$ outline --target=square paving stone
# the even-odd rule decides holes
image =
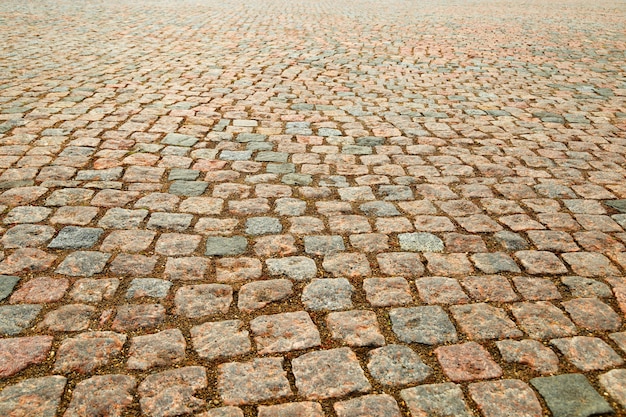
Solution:
[[[218,389],[223,402],[227,405],[234,405],[255,404],[261,402],[283,398],[293,394],[283,366],[283,358],[271,357],[273,358],[256,358],[251,361],[242,363],[234,362],[219,365]]]
[[[328,328],[331,332],[332,338],[349,346],[381,346],[385,344],[385,338],[381,333],[376,315],[373,311],[363,310],[352,310],[350,311],[329,313],[326,320]]]
[[[120,280],[116,278],[112,278],[110,279],[80,279],[75,282],[73,287],[69,294],[71,298],[75,301],[83,303],[97,303],[112,298],[120,284]]]
[[[469,385],[468,390],[471,397],[476,403],[479,409],[485,417],[543,417],[542,408],[533,390],[527,384],[520,380],[514,379],[504,379],[506,380],[473,383]]]
[[[402,250],[416,252],[442,252],[444,249],[444,244],[442,240],[433,234],[421,232],[419,233],[402,233],[398,235],[399,243]]]
[[[0,352],[3,352],[0,356],[0,378],[6,378],[13,375],[34,364],[38,364],[44,362],[47,358],[52,346],[53,336],[34,336],[28,337],[6,338],[0,339]]]
[[[445,375],[451,380],[455,382],[471,381],[476,380],[498,378],[502,375],[502,370],[484,347],[475,342],[468,342],[462,344],[439,347],[434,351]]]
[[[256,343],[259,354],[285,352],[304,349],[321,345],[320,335],[318,329],[312,321],[308,313],[302,311],[297,312],[260,316],[254,319],[250,323],[250,327]]]
[[[419,343],[427,345],[432,345],[443,344],[449,342],[456,342],[458,339],[456,330],[445,311],[439,306],[419,306],[421,307],[403,308],[396,308],[389,311],[393,331],[402,342],[409,343]]]
[[[284,300],[293,294],[293,284],[288,279],[278,279],[274,280],[268,280],[252,282],[242,286],[238,294],[238,308],[244,312],[249,312],[260,309],[273,302]]]
[[[534,378],[529,381],[535,387],[547,404],[551,412],[554,417],[586,417],[592,415],[606,413],[613,413],[614,411],[602,396],[597,393],[584,375],[580,374],[566,374],[554,376]]]
[[[501,252],[495,252],[493,253],[481,253],[475,254],[470,257],[475,266],[484,273],[490,274],[494,274],[502,272],[512,272],[517,273],[521,272],[520,268],[510,256]]]
[[[51,331],[68,332],[74,332],[88,329],[92,318],[97,310],[92,306],[80,304],[70,304],[68,305],[64,305],[54,310],[47,313],[42,321],[39,325],[42,328],[46,328]]]
[[[281,404],[277,405],[263,406],[258,406],[258,417],[296,417],[300,416],[305,417],[325,417],[322,407],[319,403],[313,402],[305,402],[300,402]],[[243,417],[242,413],[241,417]]]
[[[574,366],[583,371],[603,370],[622,365],[624,361],[609,345],[600,338],[584,336],[576,336],[571,338],[552,339],[551,343],[558,348],[561,352]]]
[[[61,400],[67,380],[64,376],[47,376],[43,377],[26,379],[16,384],[7,386],[0,393],[0,415],[7,416],[26,416],[53,417],[57,414],[57,410]]]
[[[424,273],[424,266],[421,261],[419,254],[408,252],[392,252],[388,253],[382,253],[377,255],[377,259],[381,272],[386,275],[393,276],[413,277],[420,276]]]
[[[147,256],[135,254],[131,254],[119,253],[111,263],[109,269],[111,273],[124,276],[144,276],[151,275],[158,261],[158,256]]]
[[[110,233],[103,241],[102,245],[100,247],[101,251],[108,252],[112,252],[116,251],[134,253],[142,252],[150,246],[157,233],[153,231],[143,230],[115,230]]]
[[[107,262],[111,255],[106,253],[91,251],[77,251],[68,255],[61,263],[56,270],[55,273],[71,276],[80,276],[89,277],[101,272],[102,272]]]
[[[208,183],[203,181],[183,180],[174,180],[170,185],[168,192],[171,194],[190,197],[201,196],[205,191],[208,187]]]
[[[51,267],[57,258],[56,255],[49,254],[44,251],[34,248],[23,248],[16,250],[1,262],[0,263],[0,274],[6,274],[10,275],[15,274],[37,272],[44,271]]]
[[[118,306],[115,318],[111,326],[112,329],[118,331],[132,331],[142,329],[153,329],[158,327],[165,319],[165,308],[160,304],[127,304]]]
[[[199,285],[194,285],[184,286],[178,289],[175,296],[175,314],[183,315],[189,318],[197,318],[219,314],[225,314],[229,309],[233,299],[233,291],[231,286],[222,284],[203,284]]]
[[[348,400],[335,402],[333,406],[338,417],[401,417],[400,410],[396,401],[393,397],[387,394],[375,394],[373,395],[368,395]]]
[[[396,306],[408,304],[413,302],[413,297],[411,293],[409,284],[405,278],[401,277],[392,277],[388,278],[367,278],[363,280],[363,288],[366,294],[366,299],[372,306],[379,307]]]
[[[55,232],[53,227],[49,226],[30,224],[18,224],[5,231],[0,241],[0,242],[5,249],[36,247],[44,245],[50,241]]]
[[[234,236],[232,237],[209,237],[207,238],[205,254],[208,256],[232,256],[244,253],[247,249],[248,242],[246,238],[242,236]]]
[[[206,368],[198,366],[189,366],[149,375],[142,381],[138,388],[139,402],[143,413],[151,417],[159,417],[183,415],[199,411],[205,405],[205,401],[192,395],[197,391],[207,388]]]
[[[468,276],[460,282],[469,294],[475,301],[506,302],[516,301],[519,297],[514,291],[509,282],[504,276],[496,275],[489,275],[485,276]]]
[[[146,227],[151,230],[164,231],[162,230],[178,231],[178,232],[186,230],[190,225],[193,218],[193,214],[179,213],[171,213],[153,212],[151,215]]]
[[[561,303],[576,325],[583,328],[596,331],[616,331],[621,327],[622,321],[621,317],[608,305],[596,298],[579,298]]]
[[[54,367],[54,372],[60,372],[64,373],[75,372],[83,374],[88,374],[102,367],[107,365],[113,360],[121,356],[122,349],[127,339],[127,335],[108,331],[91,331],[76,335],[75,337],[64,339],[61,344],[56,353],[56,359]]]
[[[324,236],[320,235],[318,236],[304,236],[304,245],[306,253],[316,255],[327,255],[346,250],[342,236]]]
[[[224,258],[216,260],[216,269],[215,276],[217,281],[229,283],[243,281],[253,280],[261,277],[262,273],[262,265],[259,259],[243,257],[236,258]]]
[[[194,348],[200,357],[210,360],[232,357],[248,353],[251,349],[251,344],[248,331],[242,330],[243,322],[239,320],[228,320],[217,322],[207,322],[197,326],[192,327],[190,332]]]
[[[133,210],[118,208],[110,208],[99,221],[98,225],[103,228],[124,229],[130,229],[139,228],[144,219],[148,214],[148,210],[142,209]]]
[[[542,275],[563,274],[567,273],[567,269],[564,264],[560,261],[556,255],[551,252],[545,251],[536,251],[530,250],[528,251],[519,251],[515,253],[516,256],[524,267],[527,273],[535,275]]]
[[[344,310],[352,307],[352,295],[355,289],[346,278],[325,278],[323,279],[314,279],[303,289],[301,299],[306,308],[313,311],[334,310]]]
[[[371,386],[359,364],[358,358],[350,348],[342,348],[310,352],[292,360],[292,371],[295,377],[299,395],[309,399],[320,399],[340,397],[350,393],[365,392],[371,391]]]
[[[6,306],[0,306],[0,333],[6,335],[15,335],[30,327],[41,310],[43,306],[32,304],[18,304],[20,305]]]
[[[604,283],[594,279],[576,276],[567,276],[565,277],[561,277],[561,281],[569,290],[574,297],[592,297],[603,298],[612,297],[613,293],[608,285]]]
[[[561,295],[556,286],[550,279],[534,277],[513,277],[512,279],[516,288],[523,298],[530,301],[539,300],[546,300],[561,299]]]
[[[371,269],[369,263],[365,254],[361,253],[337,253],[335,254],[325,255],[322,265],[323,269],[335,276],[338,276],[350,278],[362,277],[371,275]]]
[[[29,206],[20,206],[14,208],[7,213],[3,221],[4,224],[31,223],[37,223],[41,222],[47,218],[53,210],[45,207]]]
[[[128,369],[139,370],[145,370],[156,367],[163,366],[167,366],[171,367],[181,362],[185,359],[185,353],[186,343],[182,333],[179,329],[168,329],[157,333],[146,335],[133,337],[131,343],[126,364]]]
[[[440,384],[423,385],[402,390],[400,394],[410,411],[412,416],[436,416],[473,417],[473,413],[471,412],[464,399],[463,394],[459,386],[453,383],[444,383]]]
[[[12,304],[20,303],[29,304],[39,304],[55,302],[63,298],[67,289],[69,286],[69,282],[66,278],[57,279],[46,277],[32,278],[26,282],[18,289],[13,293],[9,301]]]
[[[607,257],[599,253],[591,252],[577,252],[573,253],[566,253],[561,256],[570,266],[575,274],[585,277],[594,277],[619,276],[620,274],[619,270],[611,263]]]
[[[163,233],[156,242],[155,249],[155,253],[167,256],[180,256],[189,255],[193,253],[199,245],[202,236],[174,233]]]
[[[369,358],[367,367],[372,377],[385,386],[396,386],[413,384],[421,382],[431,375],[433,371],[431,367],[423,363],[420,357],[411,348],[401,345],[390,345],[375,349],[369,352]]]
[[[537,302],[527,302],[515,304],[510,308],[519,326],[532,338],[542,340],[575,335],[577,332],[575,325],[568,319],[562,311],[550,303],[542,300]]]
[[[553,374],[557,372],[559,368],[559,360],[556,354],[548,347],[544,346],[541,342],[531,339],[519,340],[521,341],[511,340],[507,340],[497,341],[496,344],[504,361],[511,363],[517,363],[526,365],[531,369],[542,374]]]
[[[162,299],[168,295],[170,287],[174,284],[165,280],[154,278],[137,278],[132,280],[126,294],[126,299],[133,299],[147,297]]]
[[[165,265],[164,274],[164,278],[172,281],[181,280],[185,281],[188,280],[199,280],[203,279],[210,263],[208,259],[200,257],[184,257],[178,258],[168,257]]]
[[[470,301],[469,297],[464,293],[457,279],[446,277],[423,277],[415,280],[415,284],[417,288],[420,297],[426,304],[464,304]]]
[[[450,310],[454,318],[461,328],[471,340],[483,340],[520,337],[524,335],[517,327],[513,321],[509,318],[504,310],[484,303],[451,306]]]
[[[615,369],[599,376],[599,382],[604,389],[610,394],[612,398],[616,400],[622,407],[626,409],[626,369]]]
[[[106,415],[112,417],[118,417],[122,416],[133,401],[133,395],[137,382],[135,378],[131,376],[118,374],[109,375],[95,376],[80,382],[74,388],[71,401],[63,417],[79,417],[83,415]]]
[[[265,260],[268,270],[271,275],[283,275],[293,280],[300,281],[311,279],[317,275],[317,268],[314,260],[304,256],[294,256],[275,259],[267,259]]]

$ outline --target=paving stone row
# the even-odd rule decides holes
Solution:
[[[626,415],[626,102],[624,10],[609,0],[594,2],[453,2],[258,0],[245,2],[204,0],[112,2],[48,0],[36,4],[9,0],[0,3],[0,271],[0,416],[292,417],[555,416]]]

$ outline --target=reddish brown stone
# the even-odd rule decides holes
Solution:
[[[596,331],[616,331],[621,327],[622,321],[619,315],[609,306],[596,298],[580,298],[561,303],[576,325],[588,329]]]
[[[111,326],[112,329],[118,331],[131,331],[141,329],[148,329],[155,328],[165,320],[165,308],[160,304],[130,304],[119,306],[114,320]]]
[[[39,249],[33,248],[16,249],[15,251],[0,263],[0,274],[5,274],[9,275],[21,273],[38,272],[44,271],[50,268],[57,258],[56,255],[49,254]]]
[[[42,277],[29,280],[13,293],[10,299],[10,303],[31,303],[35,304],[44,303],[48,303],[60,300],[64,295],[69,285],[69,281],[63,278],[59,279],[55,279],[47,277]]]
[[[57,357],[54,368],[54,372],[78,372],[84,374],[90,373],[100,367],[105,366],[114,358],[120,355],[122,348],[126,341],[126,335],[106,331],[85,332],[72,338],[65,339],[59,348],[56,357]]]
[[[557,372],[559,368],[559,360],[555,353],[549,348],[545,346],[540,342],[532,339],[520,340],[522,341],[509,340],[497,341],[496,344],[504,361],[511,363],[517,363],[526,365],[534,371],[544,374],[553,374]]]
[[[502,374],[502,370],[482,346],[474,342],[469,342],[463,344],[439,347],[434,351],[445,375],[454,382],[469,381],[484,379],[499,378]]]
[[[133,401],[133,392],[137,384],[135,378],[131,376],[117,374],[113,375],[94,376],[78,383],[74,389],[71,401],[63,417],[78,417],[89,416],[112,417],[121,417]]]
[[[604,370],[622,365],[624,361],[608,344],[601,339],[594,337],[580,336],[576,336],[571,338],[553,339],[551,341],[572,364],[582,371]]]
[[[517,300],[518,297],[513,290],[509,282],[505,277],[498,275],[489,275],[485,276],[470,276],[462,280],[461,283],[472,298],[477,301],[492,302],[508,302]]]
[[[34,336],[32,337],[27,337],[0,339],[0,377],[5,378],[13,375],[33,364],[39,364],[46,360],[52,345],[53,336]]]
[[[466,276],[470,274],[474,271],[472,265],[465,254],[459,253],[444,254],[436,253],[423,253],[427,261],[427,268],[431,274],[435,275],[450,276]]]
[[[206,371],[204,367],[196,366],[190,366],[177,369],[170,370],[150,375],[143,380],[139,386],[138,391],[140,398],[140,403],[143,413],[151,417],[170,417],[182,415],[198,411],[206,402],[194,396],[196,391],[206,388],[207,384]]]
[[[474,383],[470,384],[468,388],[470,396],[476,403],[478,407],[485,417],[495,417],[499,416],[516,417],[540,417],[543,415],[541,406],[533,390],[527,384],[520,380],[514,379],[504,379],[506,380]]]
[[[322,264],[323,268],[334,276],[352,278],[362,277],[371,275],[371,271],[369,263],[365,254],[359,253],[338,253],[336,254],[330,254],[325,256]]]
[[[216,260],[216,278],[218,282],[228,282],[226,283],[253,280],[261,277],[262,265],[258,259],[241,257],[239,258],[224,258]]]
[[[256,358],[249,362],[241,363],[236,362],[219,365],[218,388],[221,397],[225,405],[234,405],[253,404],[273,399],[277,399],[292,395],[292,391],[289,382],[283,369],[283,358],[273,357],[269,358]]]
[[[384,275],[410,277],[421,276],[424,272],[424,266],[420,259],[419,254],[408,252],[391,252],[389,253],[382,253],[377,256],[377,260],[381,271]]]
[[[186,343],[184,337],[179,329],[169,329],[157,333],[134,337],[131,342],[127,364],[128,369],[146,370],[154,367],[163,366],[172,366],[184,360],[185,356]]]

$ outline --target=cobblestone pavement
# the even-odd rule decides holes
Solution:
[[[0,10],[0,416],[153,416],[242,417],[551,416],[626,415],[626,7],[620,0],[564,1],[249,0],[1,1]]]

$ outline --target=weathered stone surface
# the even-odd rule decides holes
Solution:
[[[232,256],[242,254],[247,250],[247,239],[242,236],[236,236],[232,237],[207,237],[205,254],[209,256]]]
[[[342,312],[333,312],[328,314],[326,322],[329,330],[333,339],[350,346],[381,346],[385,344],[385,338],[381,333],[376,315],[373,311],[363,310],[353,310]]]
[[[510,337],[521,337],[523,334],[516,326],[512,320],[508,318],[506,312],[502,309],[494,307],[484,303],[478,303],[459,306],[451,306],[450,309],[455,320],[470,339],[475,340],[500,339]]]
[[[99,368],[108,364],[113,359],[119,356],[128,336],[124,334],[107,331],[95,331],[82,333],[74,337],[65,339],[57,351],[54,372],[78,372],[84,374],[88,374]]]
[[[103,232],[103,229],[99,228],[93,228],[73,226],[66,226],[61,230],[53,240],[46,246],[51,249],[60,249],[64,250],[71,249],[85,249],[93,247],[96,244]]]
[[[5,378],[13,375],[17,373],[31,365],[41,363],[45,361],[51,348],[53,340],[53,336],[33,336],[31,337],[25,337],[0,339],[0,377]]]
[[[468,342],[462,344],[438,347],[435,351],[438,360],[446,376],[451,380],[455,382],[470,381],[484,379],[499,378],[502,374],[502,370],[489,354],[484,347],[474,342]]]
[[[44,271],[51,267],[57,258],[56,255],[49,254],[39,249],[33,248],[16,249],[13,253],[0,262],[0,274],[5,274],[9,275],[16,274],[22,274],[32,272],[39,272]]]
[[[88,328],[96,310],[93,306],[78,304],[67,304],[69,305],[64,305],[46,314],[40,325],[41,328],[46,328],[51,331],[70,332],[86,330]]]
[[[410,348],[402,345],[388,345],[370,351],[367,367],[372,377],[382,384],[388,386],[397,386],[413,384],[421,382],[434,372],[431,367],[423,363],[419,355]]]
[[[232,362],[219,365],[218,388],[223,402],[227,405],[234,405],[253,404],[273,399],[279,399],[291,395],[292,392],[283,367],[283,358],[271,357],[273,358],[256,358],[251,361],[243,363]]]
[[[271,275],[283,275],[294,280],[299,281],[308,280],[314,278],[317,274],[317,268],[314,260],[304,256],[291,256],[293,257],[288,257],[276,259],[267,259],[265,260],[268,270]]]
[[[534,378],[529,381],[544,399],[554,417],[585,417],[596,414],[609,413],[615,412],[610,406],[594,389],[584,375],[580,374],[565,374],[555,376]]]
[[[577,326],[596,331],[613,331],[618,330],[621,326],[622,320],[618,314],[609,306],[596,298],[578,298],[566,302],[562,302],[563,306]]]
[[[248,312],[262,308],[271,303],[285,299],[293,294],[293,284],[288,279],[277,279],[275,280],[270,280],[253,282],[246,284],[239,289],[238,300],[238,307],[241,311]]]
[[[378,394],[376,395],[367,395],[349,400],[335,402],[334,407],[338,417],[401,417],[400,410],[396,401],[393,397],[387,394]]]
[[[217,322],[207,322],[197,326],[192,327],[190,332],[194,348],[200,357],[210,360],[232,357],[248,353],[251,349],[251,344],[248,331],[242,330],[243,322],[239,320],[229,320]]]
[[[34,378],[24,380],[14,385],[11,385],[3,389],[0,393],[0,415],[7,416],[26,416],[55,417],[67,381],[65,377],[59,376],[48,376],[44,377]]]
[[[118,374],[111,375],[95,376],[78,383],[74,389],[71,401],[66,411],[62,416],[67,417],[98,416],[107,417],[121,417],[132,402],[134,392],[137,382],[135,378],[131,376]]]
[[[150,329],[155,328],[161,324],[165,319],[165,308],[160,304],[129,304],[118,306],[115,318],[111,326],[112,329],[118,331],[131,331],[141,329]]]
[[[444,249],[444,245],[443,241],[433,234],[420,232],[421,233],[403,233],[398,235],[400,246],[402,250],[416,252],[442,252]]]
[[[303,289],[301,299],[307,309],[315,311],[330,310],[342,310],[352,308],[352,296],[354,289],[347,279],[343,278],[326,278],[324,279],[314,279]]]
[[[514,379],[504,379],[506,380],[473,383],[468,386],[469,394],[478,406],[479,410],[487,417],[505,416],[518,417],[542,417],[542,408],[534,392],[527,384],[520,380]]]
[[[299,395],[309,399],[320,399],[338,397],[351,393],[359,392],[363,393],[371,391],[371,386],[365,376],[353,351],[347,347],[328,350],[310,352],[292,360],[292,370],[295,376]]]
[[[127,364],[127,369],[146,370],[154,367],[165,366],[173,366],[185,359],[186,342],[182,333],[179,329],[168,329],[160,332],[148,335],[134,337],[131,342]]]
[[[563,355],[575,366],[582,371],[603,370],[621,365],[625,362],[609,345],[600,338],[584,336],[577,336],[570,338],[552,339],[551,343],[558,348]]]
[[[36,247],[45,245],[53,236],[55,232],[54,228],[49,226],[36,225],[32,224],[21,224],[12,227],[5,232],[0,240],[0,242],[5,249],[21,248]]]
[[[216,260],[216,268],[215,275],[218,282],[232,283],[242,281],[254,280],[260,278],[262,274],[262,266],[261,261],[255,258],[238,257],[234,258],[224,258]]]
[[[27,328],[31,326],[37,316],[42,309],[42,305],[24,304],[18,304],[20,305],[6,306],[0,306],[0,333],[7,335],[14,335],[18,334]]]
[[[4,275],[0,275],[0,301],[2,301],[8,297],[12,292],[18,282],[21,279],[17,276]]]
[[[166,417],[182,415],[196,411],[205,404],[204,400],[194,397],[195,392],[207,387],[206,368],[198,366],[190,366],[150,375],[143,380],[138,388],[142,412],[151,417]]]
[[[539,301],[532,303],[519,303],[512,306],[511,310],[518,324],[530,337],[541,340],[574,335],[577,331],[575,325],[567,318],[563,312],[553,305],[548,302]]]
[[[295,417],[299,416],[306,417],[324,417],[325,415],[320,404],[315,402],[299,402],[295,403],[289,403],[277,405],[265,406],[258,406],[258,417]]]
[[[301,311],[300,312],[284,313],[266,316],[260,316],[254,319],[250,322],[250,326],[259,354],[285,352],[303,349],[320,345],[321,343],[319,332],[307,312]]]
[[[222,284],[203,284],[199,285],[182,286],[176,293],[174,301],[176,306],[175,313],[181,315],[191,318],[197,318],[226,313],[230,307],[233,299],[233,292],[232,287]]]
[[[458,385],[451,383],[443,383],[441,384],[423,385],[402,390],[400,394],[402,398],[406,403],[413,417],[414,416],[439,416],[472,417],[473,414],[465,402],[462,392]]]
[[[557,372],[559,368],[559,360],[555,353],[548,347],[544,346],[541,342],[531,339],[519,340],[521,341],[511,340],[505,340],[497,341],[496,344],[504,361],[526,365],[533,370],[542,374],[552,374]]]
[[[394,332],[400,340],[406,343],[420,343],[428,345],[434,345],[457,341],[458,337],[454,326],[443,309],[438,306],[420,306],[422,307],[402,308],[398,308],[390,310],[389,315]]]
[[[13,293],[9,301],[13,304],[16,303],[30,303],[35,304],[55,302],[63,298],[70,282],[65,278],[57,279],[46,277],[41,277],[32,279],[26,282],[17,290]]]
[[[77,280],[69,294],[73,300],[82,303],[98,303],[104,300],[110,299],[115,293],[120,284],[120,280],[115,278],[105,279],[93,279],[87,278]]]
[[[366,293],[367,301],[375,307],[395,306],[408,304],[413,301],[413,297],[410,291],[409,285],[406,279],[402,277],[391,277],[389,278],[368,278],[363,280],[363,288]]]
[[[55,273],[71,276],[79,276],[90,277],[103,271],[105,266],[111,255],[106,253],[91,251],[76,251],[67,256],[57,268]]]
[[[626,408],[626,369],[614,369],[604,374],[600,375],[598,379],[601,385],[622,407]]]

